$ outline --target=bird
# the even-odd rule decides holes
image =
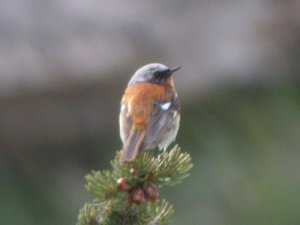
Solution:
[[[175,140],[178,132],[180,121],[180,102],[174,84],[173,73],[179,70],[181,67],[170,68],[165,65],[158,63],[150,63],[138,69],[133,75],[129,81],[121,101],[119,120],[120,130],[120,136],[123,143],[123,149],[119,160],[121,164],[133,162],[139,153],[156,148],[157,147],[161,150],[166,150],[169,145]]]

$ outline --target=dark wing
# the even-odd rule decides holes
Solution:
[[[146,149],[155,147],[156,144],[161,141],[161,140],[164,135],[164,134],[170,127],[180,112],[180,105],[179,100],[176,93],[174,93],[170,102],[155,102],[153,112],[149,121],[148,124],[145,138],[142,145],[141,149],[145,150]]]

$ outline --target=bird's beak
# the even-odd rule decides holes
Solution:
[[[181,66],[173,68],[170,68],[170,75],[179,70],[180,68],[181,70]]]

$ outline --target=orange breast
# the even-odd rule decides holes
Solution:
[[[156,101],[170,101],[172,94],[172,89],[164,86],[154,84],[150,83],[141,83],[133,85],[127,88],[121,102],[126,104],[128,109],[128,115],[131,119],[133,123],[133,128],[145,128],[150,117],[152,113],[155,100]]]

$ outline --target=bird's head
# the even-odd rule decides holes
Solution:
[[[166,66],[162,64],[156,63],[152,63],[144,66],[138,69],[134,74],[130,80],[128,84],[128,86],[130,86],[139,83],[143,83],[148,82],[160,85],[163,85],[170,81],[171,77],[173,73],[181,68],[182,67],[169,68]]]

